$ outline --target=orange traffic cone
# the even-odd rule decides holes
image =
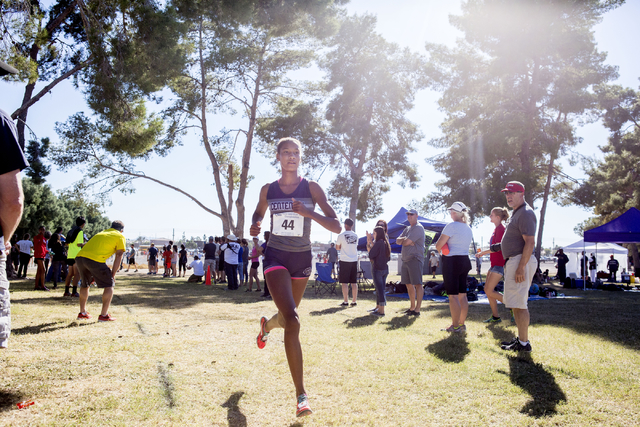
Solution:
[[[210,266],[208,266],[207,269],[205,283],[205,285],[210,286],[212,285],[211,278],[210,270]]]

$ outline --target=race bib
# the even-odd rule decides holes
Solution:
[[[297,237],[303,236],[304,217],[294,212],[285,212],[283,213],[278,213],[273,215],[272,224],[273,222],[273,234],[280,236]]]

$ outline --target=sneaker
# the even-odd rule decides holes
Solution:
[[[110,315],[111,314],[107,314],[105,315],[99,315],[98,320],[99,322],[103,322],[113,321],[117,320]]]
[[[519,337],[515,337],[510,341],[505,341],[501,342],[501,346],[509,346],[514,344],[519,341]]]
[[[71,294],[71,297],[78,297],[80,296],[78,292],[73,292],[75,293]]]
[[[307,396],[304,392],[303,394],[299,395],[297,399],[297,405],[296,416],[299,417],[310,415],[312,412],[311,408],[310,408]]]
[[[378,312],[380,311],[374,311],[369,314],[380,317],[384,317],[386,315],[383,313]]]
[[[367,310],[369,312],[374,313],[372,312],[377,312],[378,310],[378,309],[376,306],[375,308]]]
[[[353,302],[349,305],[352,306],[357,306],[357,302]]]
[[[455,327],[452,325],[449,326],[449,327],[441,329],[441,331],[444,331],[452,333],[458,333],[462,331],[462,327]]]
[[[134,272],[138,272],[137,268]]]
[[[66,291],[63,295],[63,297],[71,297],[71,293],[67,292]]]
[[[408,309],[404,311],[403,314],[408,314],[414,311],[412,309]]]
[[[342,306],[347,306],[350,304],[347,302],[343,302],[339,305]]]
[[[418,311],[413,310],[409,310],[406,314],[409,316],[420,316],[420,312]]]
[[[87,312],[80,312],[77,317],[78,320],[86,320],[91,319],[92,316]]]
[[[503,320],[500,317],[496,318],[493,316],[490,317],[490,318],[482,322],[484,323],[488,323],[492,324],[495,323],[499,323]]]
[[[504,350],[507,350],[519,352],[531,352],[532,348],[530,343],[529,341],[526,345],[522,345],[519,340],[517,340],[513,343],[509,345],[503,345],[500,347]]]
[[[467,329],[466,330],[466,325],[462,325],[454,332],[465,333],[466,333]]]
[[[258,336],[257,337],[257,345],[259,349],[263,349],[266,345],[269,333],[265,331],[266,324],[268,320],[267,318],[263,316],[260,320],[260,332]]]

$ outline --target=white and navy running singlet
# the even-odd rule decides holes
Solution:
[[[311,220],[300,215],[292,210],[294,199],[304,204],[308,209],[313,211],[315,207],[310,190],[308,181],[301,177],[301,180],[295,191],[289,194],[285,194],[280,187],[278,181],[271,183],[268,189],[267,196],[267,201],[269,206],[271,219],[271,234],[268,243],[268,247],[283,251],[294,252],[302,252],[311,250],[310,236]]]

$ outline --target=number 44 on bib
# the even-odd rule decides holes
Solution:
[[[277,213],[273,215],[273,234],[281,236],[300,237],[303,235],[303,225],[304,217],[294,212]]]

